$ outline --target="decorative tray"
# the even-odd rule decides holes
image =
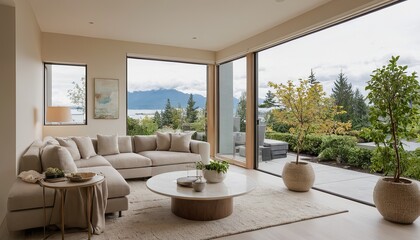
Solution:
[[[95,175],[96,177],[96,173],[90,172],[81,172],[77,173],[72,173],[68,175],[67,176],[68,179],[73,182],[83,182],[91,180]]]
[[[62,182],[67,180],[67,178],[65,177],[59,177],[55,178],[44,178],[44,181],[47,182],[53,183],[58,182]]]
[[[177,184],[181,186],[187,187],[191,187],[192,189],[192,182],[196,181],[198,178],[195,176],[191,176],[187,177],[181,177],[177,179]]]

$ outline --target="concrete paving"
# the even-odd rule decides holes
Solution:
[[[314,169],[316,177],[315,179],[314,188],[319,189],[319,190],[336,194],[346,198],[373,205],[373,189],[380,176],[372,174],[359,172],[331,166],[323,165],[324,164],[311,163]],[[289,153],[286,158],[275,159],[268,161],[260,161],[258,167],[261,170],[280,175],[286,162],[294,161],[296,157],[295,153]]]

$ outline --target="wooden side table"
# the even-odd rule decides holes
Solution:
[[[44,218],[44,239],[45,237],[45,228],[47,220],[45,206],[45,188],[49,188],[60,191],[61,195],[61,227],[62,239],[64,240],[64,200],[67,189],[82,188],[87,188],[86,205],[86,211],[88,227],[88,240],[91,236],[91,227],[90,214],[92,206],[92,194],[94,187],[103,182],[105,178],[103,175],[96,175],[91,179],[87,181],[83,182],[72,182],[68,180],[61,182],[49,182],[42,180],[40,182],[43,189]]]

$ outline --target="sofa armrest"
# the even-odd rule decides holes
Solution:
[[[192,154],[193,153],[195,153],[200,154],[202,161],[205,164],[209,164],[210,162],[210,144],[207,142],[200,141],[196,140],[191,140],[190,145]]]
[[[36,144],[32,144],[22,156],[20,160],[19,167],[19,173],[23,171],[35,170],[36,171],[40,173],[42,172],[42,169],[40,155],[40,147]]]

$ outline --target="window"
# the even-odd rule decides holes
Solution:
[[[127,135],[147,135],[154,134],[157,130],[162,131],[195,131],[193,138],[200,140],[206,140],[207,120],[206,106],[207,86],[207,65],[201,64],[188,63],[132,58],[127,58]]]
[[[44,66],[45,85],[44,98],[45,96],[44,113],[45,125],[79,125],[77,124],[87,125],[86,116],[86,65],[73,65],[61,64],[45,63]]]

